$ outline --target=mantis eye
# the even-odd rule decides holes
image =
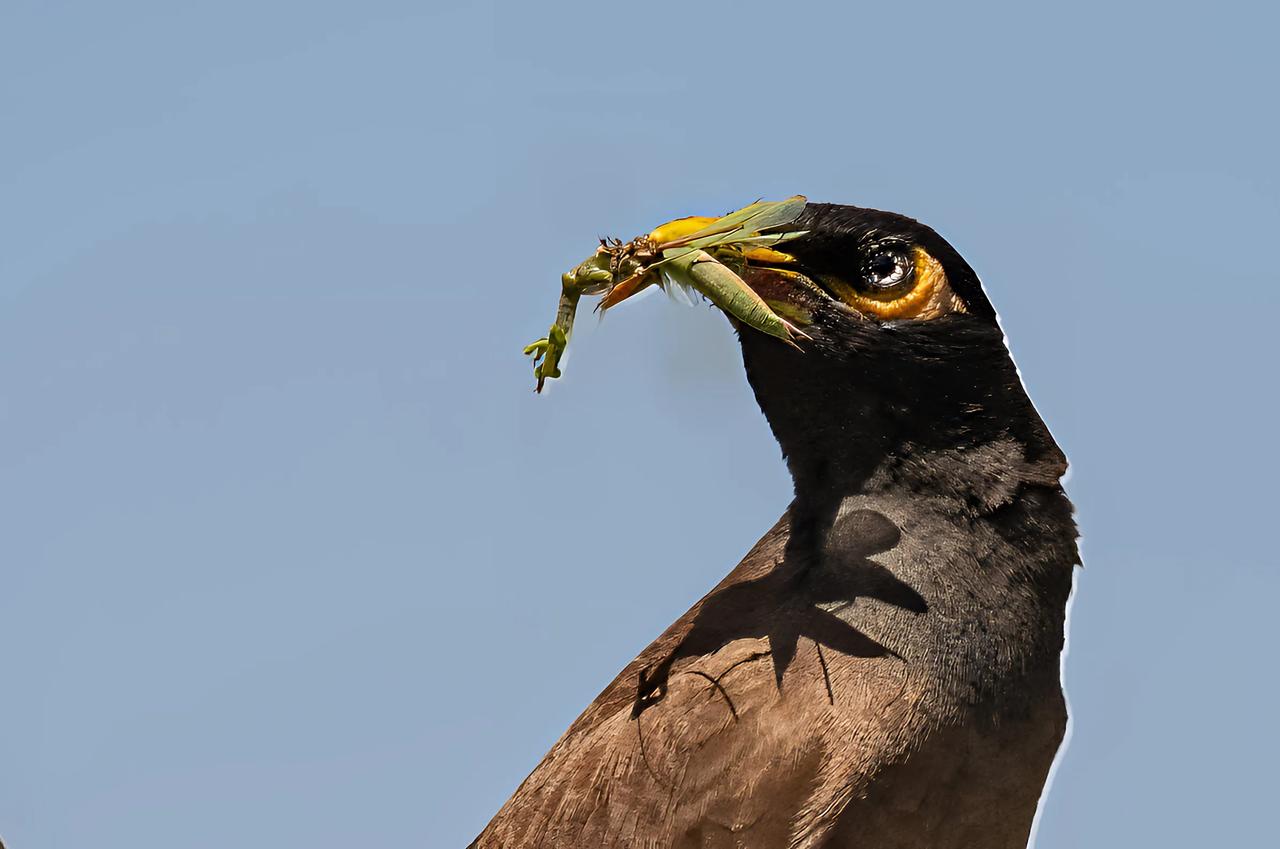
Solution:
[[[915,262],[904,247],[893,246],[883,246],[875,249],[870,253],[863,264],[860,277],[861,287],[865,293],[873,297],[879,297],[896,294],[909,287],[914,276]]]

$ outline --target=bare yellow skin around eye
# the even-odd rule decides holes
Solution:
[[[914,273],[915,285],[910,291],[891,299],[880,299],[860,293],[847,285],[839,285],[840,296],[849,306],[859,312],[881,320],[912,319],[917,320],[929,320],[953,313],[965,311],[963,303],[951,288],[941,264],[930,253],[916,246],[913,250],[915,265]]]

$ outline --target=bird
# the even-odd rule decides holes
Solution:
[[[469,849],[642,849],[818,849],[1011,849],[1028,845],[1039,801],[1069,720],[1060,674],[1067,610],[1079,557],[1074,509],[1062,485],[1067,460],[1027,395],[995,311],[973,269],[939,233],[910,217],[867,208],[810,202],[789,228],[802,234],[780,246],[747,250],[741,279],[800,331],[793,344],[735,324],[747,379],[785,459],[795,490],[786,512],[726,577],[637,656],[576,719],[474,841]]]

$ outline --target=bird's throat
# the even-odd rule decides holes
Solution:
[[[804,353],[748,330],[740,334],[747,376],[792,473],[796,500],[791,513],[802,535],[808,522],[819,535],[847,496],[893,487],[921,491],[944,486],[958,498],[983,499],[982,489],[993,475],[1016,481],[1019,476],[1055,481],[1065,469],[1064,458],[1026,395],[997,327],[950,334],[952,350],[936,350],[936,337],[893,334],[871,325],[842,337],[818,336]]]

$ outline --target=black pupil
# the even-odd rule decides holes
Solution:
[[[898,282],[898,258],[895,254],[888,252],[880,252],[871,257],[867,269],[867,282],[873,286],[886,287],[894,285]]]

